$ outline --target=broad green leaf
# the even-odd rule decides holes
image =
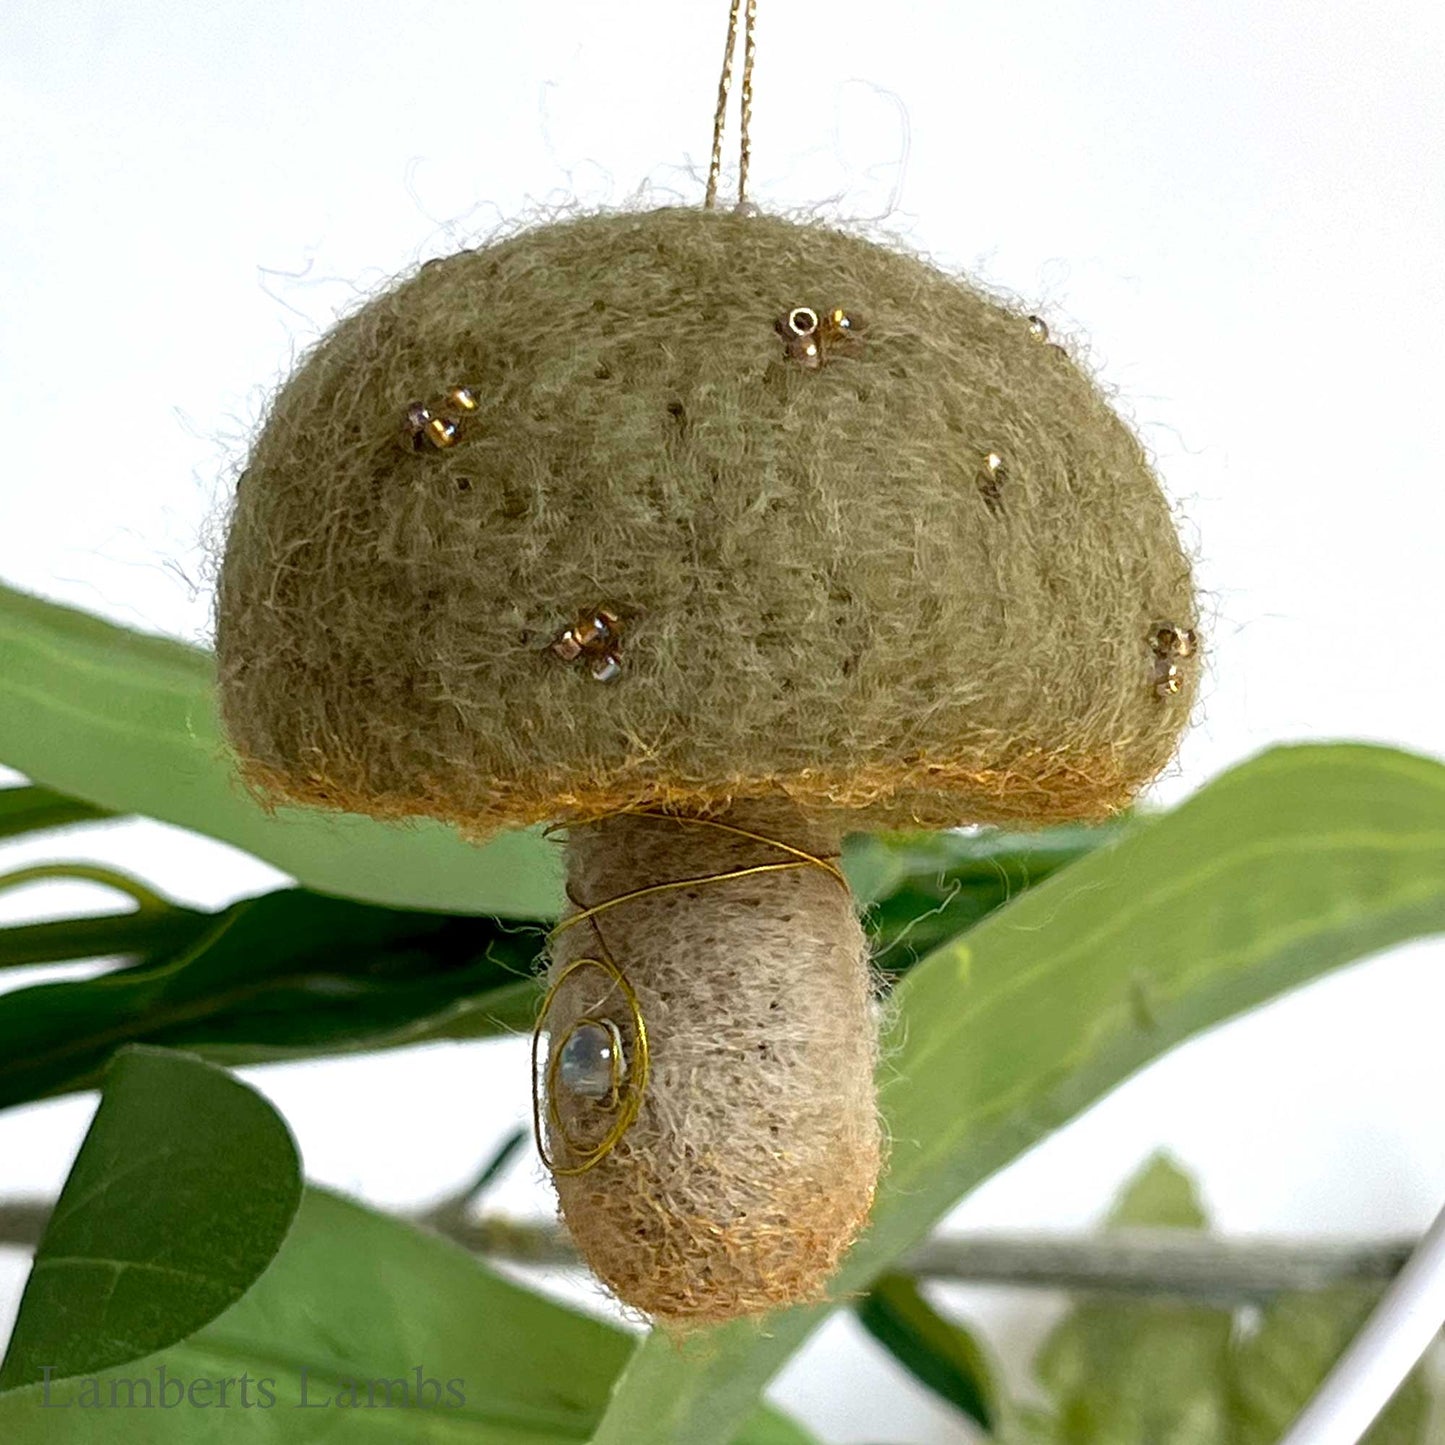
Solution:
[[[52,1388],[49,1408],[39,1387],[0,1396],[0,1437],[9,1445],[180,1445],[242,1438],[254,1445],[307,1445],[322,1438],[383,1445],[547,1445],[588,1440],[634,1342],[630,1336],[510,1283],[449,1242],[314,1188],[307,1191],[293,1229],[271,1267],[228,1311],[178,1346],[102,1374],[92,1388],[107,1405],[113,1383],[123,1404],[144,1380],[156,1399],[161,1367],[170,1382],[233,1381],[222,1409],[216,1389],[197,1391],[197,1402],[147,1409],[79,1408],[83,1380]],[[775,1412],[757,1412],[736,1436],[741,1445],[808,1445],[810,1437]],[[243,1375],[251,1408],[240,1403]],[[354,1381],[358,1408],[349,1405]]]
[[[1168,815],[1144,821],[1002,908],[912,969],[894,993],[897,1017],[881,1097],[894,1147],[870,1226],[833,1283],[837,1300],[864,1288],[925,1234],[957,1199],[1131,1075],[1178,1043],[1352,960],[1445,927],[1445,766],[1387,748],[1342,744],[1276,748],[1232,770]],[[663,1334],[650,1338],[627,1366],[596,1445],[720,1445],[769,1379],[827,1311],[804,1307],[772,1316],[763,1326],[743,1323],[718,1328],[681,1353]]]
[[[1055,1403],[1055,1440],[1061,1445],[1231,1445],[1228,1385],[1233,1316],[1230,1310],[1160,1301],[1097,1300],[1080,1303],[1052,1331],[1035,1360],[1035,1372]],[[1107,1221],[1110,1227],[1165,1227],[1198,1229],[1206,1223],[1192,1180],[1164,1157],[1152,1160],[1126,1188]]]
[[[189,828],[243,848],[319,891],[398,905],[523,918],[553,918],[562,902],[558,851],[534,831],[508,833],[479,848],[438,824],[393,825],[352,816],[288,809],[268,814],[240,785],[218,728],[212,694],[212,665],[208,654],[175,641],[137,633],[0,585],[0,761],[36,781],[102,809],[137,813]]]
[[[1285,1295],[1272,1302],[1236,1351],[1233,1376],[1233,1412],[1237,1431],[1230,1445],[1275,1445],[1358,1331],[1380,1296],[1377,1290],[1348,1287],[1307,1295]],[[1425,1445],[1432,1404],[1423,1367],[1410,1376],[1364,1438],[1364,1445]]]
[[[535,925],[373,906],[290,888],[240,902],[210,920],[204,932],[139,964],[86,980],[49,983],[0,994],[0,1107],[94,1086],[114,1050],[130,1041],[185,1049],[216,1061],[236,1065],[386,1047],[438,1038],[467,1038],[530,1028],[536,1004],[536,985],[531,975],[544,935]]]
[[[59,828],[78,823],[104,820],[115,816],[110,812],[39,786],[20,785],[0,787],[0,840],[33,832]]]
[[[916,1280],[903,1273],[885,1273],[855,1307],[860,1322],[885,1349],[917,1379],[989,1432],[994,1429],[998,1394],[990,1364],[982,1347],[966,1329],[938,1313],[923,1295]]]
[[[302,1188],[296,1150],[284,1123],[260,1096],[220,1070],[186,1056],[146,1048],[123,1052],[110,1070],[99,1108],[38,1247],[0,1379],[0,1390],[103,1370],[171,1346],[222,1314],[247,1291],[276,1255],[298,1208]]]
[[[852,836],[845,845],[843,863],[861,903],[867,904],[865,918],[873,942],[873,962],[888,975],[897,975],[944,943],[972,928],[992,911],[1118,835],[1130,824],[1126,821],[1090,827],[1070,824],[1029,834],[988,831],[869,835]]]

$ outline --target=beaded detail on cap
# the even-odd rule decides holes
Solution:
[[[402,444],[407,450],[421,452],[429,448],[439,450],[449,448],[458,440],[463,420],[478,409],[478,403],[472,390],[464,386],[455,386],[439,399],[430,403],[412,402],[405,409],[401,434]]]
[[[578,621],[560,633],[551,645],[551,651],[565,662],[585,661],[594,680],[601,682],[613,682],[621,673],[620,639],[621,625],[618,617],[607,609],[599,608],[579,616]]]
[[[1041,344],[1046,344],[1051,350],[1068,360],[1068,353],[1065,348],[1050,339],[1050,332],[1047,324],[1043,318],[1036,314],[1032,314],[1027,317],[1027,322],[1030,335]]]
[[[842,308],[834,308],[821,313],[812,307],[802,305],[794,307],[775,324],[775,329],[784,340],[786,357],[808,370],[817,370],[836,356],[855,353],[861,337],[862,326],[861,319]]]
[[[1199,647],[1196,630],[1182,628],[1170,623],[1160,623],[1151,628],[1150,645],[1154,655],[1152,679],[1156,694],[1162,698],[1177,694],[1181,691],[1183,683],[1182,661],[1194,655]]]

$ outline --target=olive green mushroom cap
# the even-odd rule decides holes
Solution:
[[[1168,507],[1141,447],[1090,377],[1021,312],[914,258],[830,228],[763,215],[673,209],[568,220],[429,264],[337,325],[278,392],[240,484],[218,591],[217,646],[222,716],[249,779],[272,797],[387,817],[423,815],[455,821],[470,832],[654,806],[698,809],[782,792],[804,806],[854,810],[859,826],[1082,819],[1120,807],[1170,759],[1197,687],[1194,585]]]

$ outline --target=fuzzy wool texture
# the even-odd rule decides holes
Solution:
[[[794,869],[696,885],[629,900],[554,935],[552,978],[580,957],[612,957],[637,993],[650,1043],[650,1073],[637,1118],[594,1168],[555,1178],[566,1226],[591,1267],[621,1300],[654,1318],[685,1329],[819,1297],[871,1206],[880,1167],[881,1141],[873,1083],[877,1036],[867,949],[850,892],[809,863]],[[698,824],[657,817],[624,816],[568,830],[570,913],[647,885],[788,860],[786,852]],[[622,994],[602,972],[588,966],[567,975],[545,1020],[552,1040],[583,1014],[615,1022],[635,1068],[636,1039]],[[827,822],[804,818],[792,804],[765,800],[713,816],[820,856],[837,855],[839,833]],[[552,1099],[566,1132],[547,1126],[548,1152],[564,1170],[578,1158],[567,1138],[584,1148],[597,1144],[616,1117],[616,1106],[571,1094],[559,1082]]]
[[[781,792],[808,806],[848,810],[848,827],[1094,818],[1122,805],[1170,759],[1196,692],[1199,657],[1189,658],[1177,696],[1155,693],[1149,635],[1155,624],[1197,625],[1191,570],[1142,447],[1085,370],[1032,334],[1023,312],[916,258],[814,222],[681,208],[567,220],[431,263],[336,326],[278,393],[240,483],[220,581],[216,635],[221,713],[246,775],[265,796],[386,817],[430,816],[477,834],[548,819],[586,820],[640,805],[700,809]],[[862,341],[815,371],[787,358],[774,323],[795,306],[842,307],[863,321]],[[621,618],[621,676],[603,684],[550,650],[561,630],[599,606]],[[480,403],[452,449],[409,452],[397,442],[404,410],[465,384]],[[998,477],[983,476],[990,451],[1003,459]]]

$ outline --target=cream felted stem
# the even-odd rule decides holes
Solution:
[[[621,903],[556,934],[552,952],[552,979],[581,957],[610,958],[636,993],[649,1043],[649,1073],[636,1118],[611,1150],[585,1172],[565,1173],[612,1127],[616,1105],[574,1095],[557,1078],[552,1098],[567,1138],[552,1119],[546,1129],[564,1220],[587,1262],[623,1301],[663,1320],[706,1323],[818,1297],[869,1210],[880,1167],[880,1137],[873,1082],[877,1031],[866,944],[850,892],[829,871],[810,865],[663,891]],[[568,842],[568,886],[574,912],[650,885],[789,860],[780,849],[693,822],[630,814],[571,829]],[[634,1080],[639,1051],[624,993],[599,969],[580,967],[563,979],[546,1020],[550,1040],[559,1041],[580,1016],[602,1017],[617,1025]],[[713,818],[837,862],[839,830],[783,801],[740,804]]]

